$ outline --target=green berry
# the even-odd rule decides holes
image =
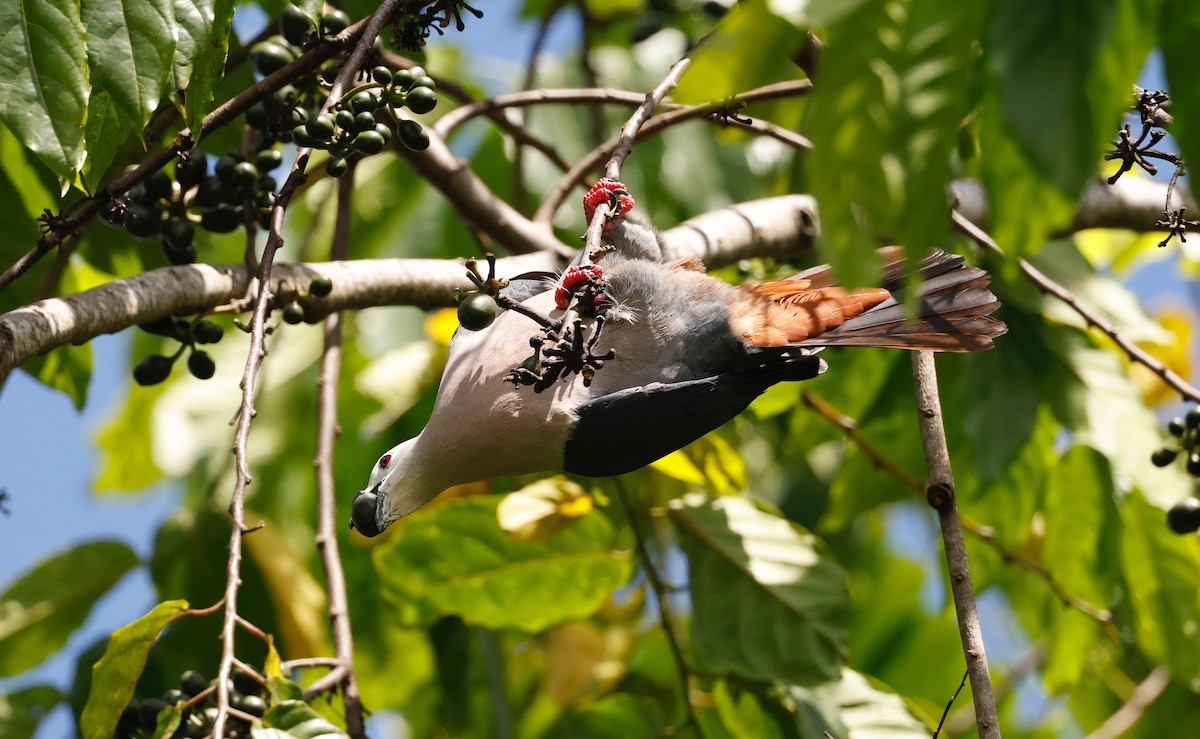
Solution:
[[[334,35],[339,33],[349,27],[351,20],[349,16],[344,12],[338,9],[331,8],[322,16],[321,26],[324,35]]]
[[[283,156],[282,152],[276,149],[271,148],[261,150],[256,154],[255,161],[255,166],[260,172],[265,173],[275,169],[281,165],[283,160]]]
[[[351,99],[349,104],[351,110],[355,113],[372,112],[379,107],[379,99],[375,94],[368,90],[364,90],[355,94]]]
[[[1189,534],[1200,530],[1200,499],[1193,497],[1189,497],[1178,503],[1167,512],[1167,519],[1168,527],[1177,534]]]
[[[355,121],[356,117],[354,113],[349,110],[341,109],[336,112],[335,117],[335,122],[338,128],[345,130],[353,130],[355,126]]]
[[[220,341],[223,337],[224,332],[222,327],[214,322],[206,319],[202,319],[192,326],[192,334],[197,344],[214,344]]]
[[[302,323],[304,320],[304,312],[302,306],[295,302],[291,302],[282,310],[282,317],[284,322],[293,325]]]
[[[494,298],[489,294],[477,292],[467,295],[459,305],[457,314],[460,325],[468,330],[477,331],[490,326],[498,314],[498,307]]]
[[[423,114],[431,111],[437,106],[437,98],[435,93],[430,89],[426,87],[415,87],[406,94],[405,105],[416,114]]]
[[[332,59],[322,64],[319,75],[321,80],[328,85],[332,85],[336,79],[341,70],[341,61]]]
[[[373,130],[369,130],[358,134],[353,141],[356,149],[366,155],[376,154],[382,151],[385,146],[385,140]]]
[[[328,277],[323,275],[318,275],[311,280],[309,287],[309,294],[316,298],[323,298],[329,295],[333,288],[332,280]]]
[[[315,30],[315,26],[310,18],[302,11],[294,5],[287,3],[281,12],[279,23],[279,30],[288,43],[299,46],[303,44]]]
[[[133,372],[134,379],[139,385],[148,386],[161,383],[169,376],[174,362],[172,358],[157,354],[153,354],[145,358],[134,367]]]
[[[1165,467],[1171,464],[1177,457],[1179,451],[1168,448],[1163,448],[1154,452],[1151,457],[1152,463],[1158,467]]]
[[[377,123],[374,128],[375,132],[384,139],[385,145],[390,141],[392,134],[391,130],[385,123]]]
[[[420,124],[415,121],[409,120],[402,120],[398,122],[397,130],[397,134],[401,143],[409,149],[417,151],[422,151],[428,148],[430,144],[429,135]]]
[[[251,60],[257,72],[263,76],[267,76],[281,69],[295,60],[295,54],[282,37],[271,37],[271,39],[256,44],[251,48],[250,55]]]
[[[330,114],[320,114],[316,119],[309,121],[306,125],[307,132],[314,140],[322,142],[327,142],[331,140],[336,130],[336,125],[334,117]]]
[[[339,177],[347,171],[348,167],[348,163],[346,159],[341,157],[332,157],[326,164],[326,171],[329,176],[335,178]]]
[[[215,372],[215,363],[212,359],[206,352],[199,350],[193,350],[188,359],[188,368],[192,375],[199,379],[204,380],[210,379]]]
[[[392,71],[387,66],[377,66],[372,70],[371,74],[373,81],[383,86],[386,86],[391,84],[393,77]]]
[[[427,76],[423,67],[418,65],[409,68],[407,71],[407,79],[413,84],[415,84],[415,80]]]
[[[302,124],[295,127],[292,131],[293,142],[299,147],[313,147],[318,144],[317,140],[312,137],[308,132],[307,128],[307,124]]]
[[[376,121],[373,113],[364,111],[355,115],[353,130],[361,132],[364,131],[370,131],[375,129]]]
[[[420,75],[422,76],[417,76],[413,83],[413,88],[425,88],[431,91],[435,91],[437,87],[436,82],[430,77],[426,75]]]

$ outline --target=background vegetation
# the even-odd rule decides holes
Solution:
[[[552,268],[583,231],[579,184],[602,173],[607,141],[691,44],[710,33],[670,101],[720,113],[662,127],[638,141],[622,172],[643,216],[664,230],[705,213],[708,264],[729,280],[763,279],[824,258],[852,282],[870,278],[875,245],[954,249],[990,270],[1010,333],[989,353],[938,359],[943,409],[975,591],[980,595],[1002,728],[1012,736],[1174,736],[1200,718],[1200,539],[1168,530],[1164,512],[1190,499],[1194,434],[1174,440],[1162,420],[1200,398],[1189,377],[1190,307],[1150,313],[1120,281],[1166,255],[1184,280],[1193,274],[1185,221],[1155,227],[1191,198],[1135,168],[1110,187],[1120,136],[1137,76],[1152,53],[1164,69],[1175,121],[1157,150],[1200,162],[1200,89],[1191,60],[1200,11],[1183,0],[1090,2],[893,0],[827,3],[541,2],[481,4],[482,18],[459,2],[434,3],[340,3],[351,26],[340,32],[321,3],[198,1],[21,0],[0,5],[0,302],[0,360],[84,405],[94,364],[88,338],[128,328],[129,366],[183,351],[165,382],[134,384],[97,434],[93,492],[103,496],[161,496],[164,480],[184,491],[141,558],[120,529],[103,541],[71,542],[48,560],[7,562],[0,609],[0,735],[30,736],[47,710],[69,703],[84,736],[205,733],[203,694],[187,719],[169,689],[194,694],[241,663],[254,671],[211,695],[231,731],[261,692],[266,725],[303,737],[361,733],[362,706],[374,736],[913,736],[974,734],[971,700],[944,709],[966,666],[928,508],[909,357],[876,349],[827,353],[831,371],[807,384],[776,386],[736,421],[650,468],[615,480],[498,480],[457,489],[370,542],[345,529],[350,500],[381,451],[419,431],[429,414],[454,320],[451,287],[464,284],[460,259],[492,250]],[[349,172],[332,179],[323,150],[299,158],[287,143],[272,185],[250,177],[235,204],[181,202],[175,161],[197,138],[218,183],[217,158],[231,149],[248,158],[289,125],[245,126],[247,108],[288,81],[314,117],[342,58],[369,51],[363,69],[423,67],[437,82],[437,108],[376,115],[391,140],[382,154],[349,156]],[[513,108],[451,131],[442,116],[498,91],[481,87],[455,37],[457,21],[486,26],[508,12],[575,33],[578,44],[561,57],[514,49],[529,69],[502,91],[589,88],[562,103]],[[155,601],[125,604],[131,626],[83,649],[68,641],[103,595],[133,571],[150,575]],[[297,61],[270,75],[230,28],[258,41],[278,32],[280,15],[322,17],[328,31],[298,43]],[[151,171],[165,171],[172,222],[196,220],[193,266],[180,236],[136,238],[129,205],[160,205]],[[55,520],[53,490],[9,488],[2,528],[10,531]],[[22,677],[64,650],[78,662],[70,691]],[[752,237],[726,207],[754,201],[765,226]],[[406,44],[432,21],[445,41],[417,50],[395,46],[393,26]],[[369,16],[385,21],[380,45],[356,44]],[[784,86],[739,110],[728,98],[780,82]],[[224,329],[221,341],[206,344],[193,322],[203,317]],[[969,220],[988,232],[1003,254],[961,234]],[[415,118],[433,141],[424,151],[420,135],[390,132]],[[244,207],[231,229],[201,213]],[[350,64],[329,100],[359,83]],[[1159,466],[1150,457],[1165,445],[1185,452]],[[812,202],[819,204],[820,237],[811,249]],[[147,716],[120,715],[132,696]],[[131,328],[158,320],[159,334]],[[311,282],[329,275],[329,296]]]

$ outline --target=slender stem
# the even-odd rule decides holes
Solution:
[[[353,641],[350,623],[345,577],[341,564],[336,529],[336,490],[333,467],[335,441],[339,431],[337,395],[342,355],[342,336],[341,313],[335,312],[326,317],[324,323],[324,346],[318,379],[317,438],[315,459],[317,496],[317,525],[316,544],[321,557],[329,600],[329,614],[336,658],[345,668],[343,698],[348,735],[357,739],[365,737],[363,710],[357,685],[353,659]],[[354,174],[357,162],[352,162],[338,182],[338,196],[331,255],[334,260],[345,259],[348,249]]]
[[[1167,667],[1161,665],[1154,668],[1142,682],[1138,684],[1126,702],[1099,727],[1095,731],[1088,735],[1087,739],[1115,739],[1134,726],[1147,708],[1161,696],[1170,683],[1170,673]]]
[[[999,739],[1000,733],[990,675],[978,617],[966,550],[956,504],[954,484],[944,428],[934,360],[932,352],[918,351],[912,357],[919,424],[929,475],[928,501],[938,514],[946,556],[947,565],[976,712],[976,721],[981,739]]]
[[[963,677],[958,687],[948,701],[932,736],[932,739],[937,739],[944,725],[948,715],[954,703],[965,686],[968,679],[968,672],[964,671]]]
[[[475,632],[479,639],[485,669],[488,692],[492,734],[497,739],[511,739],[513,732],[512,718],[504,686],[504,665],[503,656],[497,636],[493,630],[483,627],[476,627]]]
[[[689,722],[699,729],[700,724],[691,701],[691,671],[684,656],[676,631],[672,608],[667,597],[668,588],[659,574],[651,557],[648,543],[653,534],[645,532],[640,523],[640,515],[635,509],[622,479],[618,477],[613,480],[620,501],[628,519],[635,538],[635,547],[656,600],[663,629],[679,674],[682,697]]]

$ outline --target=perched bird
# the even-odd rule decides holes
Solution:
[[[989,348],[1007,326],[989,316],[999,305],[983,270],[965,266],[961,257],[939,252],[921,261],[920,301],[914,316],[884,288],[849,290],[834,285],[828,267],[815,268],[780,281],[734,286],[706,274],[698,261],[664,262],[656,232],[620,217],[634,202],[617,182],[604,180],[584,199],[589,218],[598,198],[611,197],[617,217],[607,227],[603,242],[612,248],[595,263],[579,259],[557,283],[526,297],[513,290],[514,303],[482,331],[458,330],[454,335],[432,416],[421,433],[382,455],[352,505],[351,527],[371,537],[455,484],[557,469],[589,476],[616,475],[635,470],[691,442],[736,416],[773,383],[812,379],[827,368],[815,352],[822,347],[869,346],[938,351],[975,351]],[[899,283],[904,267],[894,262],[885,269],[888,282]]]

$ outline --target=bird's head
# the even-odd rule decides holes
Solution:
[[[413,511],[436,496],[442,488],[430,485],[415,463],[415,449],[416,439],[410,439],[390,449],[377,460],[370,474],[366,487],[354,496],[349,526],[365,536],[372,537],[379,535],[395,520]]]

